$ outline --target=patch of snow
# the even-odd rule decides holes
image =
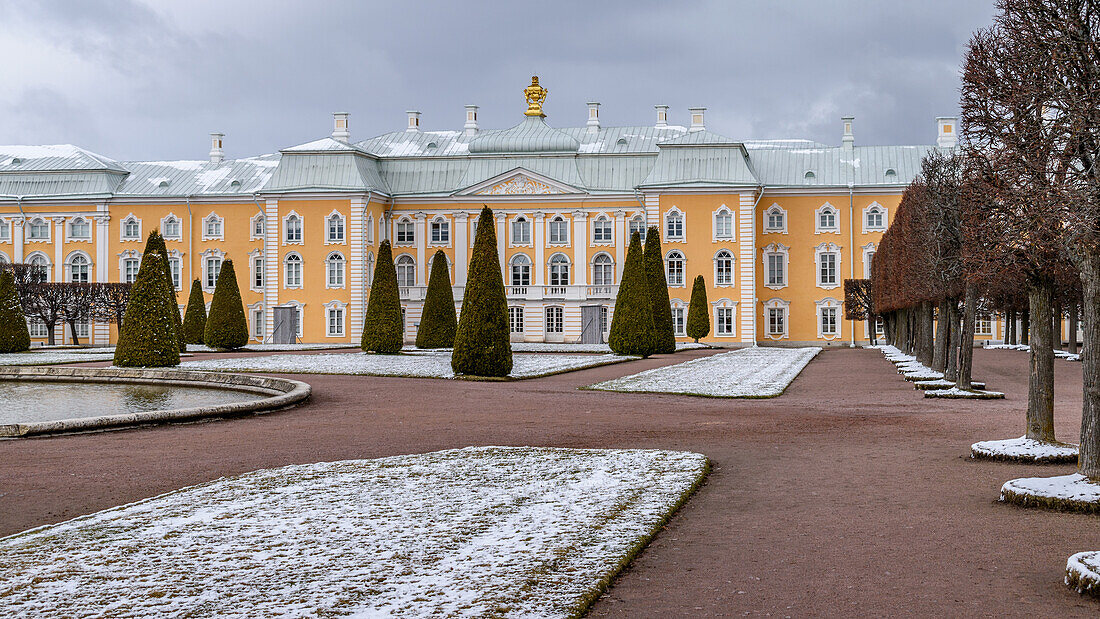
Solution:
[[[511,347],[514,352],[556,352],[601,353],[612,353],[609,344],[576,344],[531,342],[512,342]],[[678,342],[676,346],[677,351],[709,348],[705,344],[690,342]]]
[[[577,152],[584,153],[598,153],[603,151],[604,145],[604,141],[596,141],[598,142],[585,143],[580,145]]]
[[[989,349],[994,349],[1013,350],[1029,352],[1031,346],[1018,344],[987,344],[982,348]],[[1074,354],[1064,350],[1054,349],[1054,354],[1056,358],[1060,358],[1069,361],[1081,361],[1080,354]]]
[[[1076,458],[1079,452],[1077,445],[1067,444],[1052,444],[1025,437],[1013,439],[983,441],[972,444],[971,449],[975,455],[993,458],[1005,458],[1035,460],[1041,461],[1049,459]]]
[[[195,182],[200,186],[200,190],[205,190],[219,182],[225,180],[231,173],[233,169],[231,166],[225,166],[204,171],[196,175]]]
[[[930,389],[924,391],[924,397],[929,398],[970,399],[1000,399],[1004,398],[1004,393],[977,389],[965,390],[953,385],[953,387],[945,389]]]
[[[590,388],[609,391],[670,393],[719,397],[774,397],[780,395],[810,361],[820,352],[821,348],[783,348],[751,347],[691,360],[683,363],[647,370],[640,373],[591,385]]]
[[[1076,588],[1079,593],[1091,593],[1096,594],[1100,589],[1100,551],[1088,551],[1077,553],[1069,557],[1067,562],[1065,583]]]
[[[357,344],[348,343],[344,344],[282,344],[260,343],[247,344],[242,350],[245,352],[252,351],[298,351],[321,350],[359,348]],[[202,345],[188,344],[188,352],[225,352],[225,351]]]
[[[1083,475],[1076,473],[1067,476],[1020,478],[1008,481],[1002,487],[1002,501],[1006,491],[1021,495],[1027,495],[1031,496],[1091,503],[1100,503],[1100,484],[1093,482]]]
[[[35,352],[9,353],[0,354],[0,366],[18,366],[49,365],[67,363],[113,360],[113,352],[103,352],[93,349],[86,350],[63,350]]]
[[[171,179],[167,177],[155,177],[153,178],[149,178],[147,179],[150,184],[154,186],[158,186],[162,182],[167,182]]]
[[[456,376],[451,367],[451,351],[425,350],[395,355],[381,355],[358,352],[337,354],[327,353],[308,355],[276,355],[260,357],[237,357],[183,362],[180,369],[300,374],[304,373],[391,376],[452,379]],[[612,355],[557,355],[515,354],[510,378],[530,378],[630,360],[635,358]]]
[[[326,616],[569,617],[619,571],[631,553],[660,527],[706,471],[706,457],[697,453],[649,450],[587,450],[510,447],[481,447],[385,458],[287,466],[217,480],[0,539],[0,595],[7,615],[44,617],[97,616]]]
[[[30,159],[51,158],[62,158],[74,156],[80,153],[80,149],[73,145],[69,144],[59,144],[55,145],[6,145],[0,146],[0,153],[6,155],[10,158]]]
[[[196,161],[181,160],[177,161],[152,161],[132,162],[135,163],[139,163],[143,165],[152,165],[169,167],[184,171],[196,171],[200,169],[209,162],[205,161]]]

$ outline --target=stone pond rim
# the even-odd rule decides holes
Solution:
[[[287,408],[300,404],[311,396],[311,386],[303,382],[289,379],[250,375],[181,370],[64,367],[60,366],[19,366],[15,367],[0,367],[0,381],[24,381],[66,383],[144,384],[243,391],[266,396],[261,399],[190,408],[116,414],[60,420],[0,425],[0,438],[15,438],[36,435],[123,428],[139,425],[264,413]]]

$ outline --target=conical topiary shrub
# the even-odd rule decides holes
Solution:
[[[710,330],[710,314],[704,277],[698,274],[693,283],[686,325],[686,332],[688,336],[693,338],[695,342],[709,334]]]
[[[223,263],[217,281],[204,331],[203,342],[212,348],[235,349],[244,346],[248,341],[248,326],[232,260],[227,259]]]
[[[378,258],[370,291],[361,342],[361,348],[365,351],[386,354],[394,354],[399,353],[404,343],[404,339],[399,292],[390,241],[385,239],[379,246]]]
[[[674,353],[676,349],[676,339],[666,278],[659,231],[658,227],[648,227],[644,250],[645,268],[650,287],[655,338],[653,354],[665,354]]]
[[[442,250],[437,250],[432,259],[430,275],[421,319],[416,338],[416,347],[421,348],[448,348],[453,346],[457,329],[457,317],[446,255]]]
[[[29,332],[11,271],[6,269],[0,269],[0,353],[10,353],[28,350],[30,346]]]
[[[162,255],[154,251],[143,254],[137,277],[132,287],[114,356],[114,365],[126,367],[158,367],[179,365],[179,339],[171,314],[177,311],[175,305],[169,301],[168,281],[163,274],[167,263]]]
[[[609,336],[609,344],[613,352],[622,355],[636,355],[645,357],[653,353],[655,339],[649,281],[646,272],[642,247],[638,233],[634,231],[632,235],[616,300]]]
[[[164,274],[168,287],[169,299],[174,309],[173,316],[176,331],[179,337],[180,352],[186,352],[186,344],[184,337],[174,282],[171,271],[171,267],[165,242],[159,231],[155,229],[149,233],[144,253],[156,252],[163,256],[164,262]]]
[[[485,207],[480,214],[470,266],[468,282],[465,289],[461,313],[452,356],[452,368],[458,374],[492,377],[503,377],[509,374],[513,365],[508,317],[508,310],[500,264],[498,257],[495,229],[495,218],[491,209]]]
[[[204,295],[201,286],[201,281],[197,279],[193,281],[182,327],[186,344],[200,345],[204,343],[203,339],[207,318]]]

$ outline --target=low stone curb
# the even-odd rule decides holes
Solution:
[[[1100,551],[1090,551],[1077,553],[1069,557],[1066,568],[1065,584],[1081,594],[1100,598],[1100,575],[1085,562],[1090,562],[1094,565],[1100,564]]]
[[[1012,504],[1023,507],[1092,514],[1100,514],[1100,501],[1063,497],[1050,496],[1031,492],[1015,487],[1014,483],[1021,480],[1010,480],[1001,487],[1000,502]]]
[[[942,390],[932,389],[923,391],[924,398],[955,399],[981,399],[985,400],[998,399],[1005,399],[1004,393],[999,392],[979,390],[977,389],[970,391],[964,392],[949,390]]]
[[[61,366],[13,366],[0,368],[0,380],[87,383],[167,384],[191,387],[232,389],[272,396],[263,399],[210,406],[39,422],[0,425],[0,437],[22,437],[34,435],[75,432],[212,417],[221,417],[268,412],[290,407],[305,401],[311,394],[311,386],[304,382],[288,379],[252,375],[157,369],[84,368]]]
[[[1011,454],[1000,452],[982,445],[986,443],[999,441],[984,441],[971,444],[971,459],[1010,462],[1029,464],[1076,464],[1078,460],[1078,453],[1055,454],[1043,455]],[[1064,444],[1068,447],[1077,445]]]
[[[944,380],[939,381],[919,381],[915,382],[914,387],[919,390],[927,390],[946,389],[956,386],[955,382]],[[986,386],[985,382],[976,381],[972,381],[971,385],[974,390],[984,390]]]

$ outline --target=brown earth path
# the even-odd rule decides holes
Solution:
[[[1021,435],[1028,355],[1015,351],[977,350],[975,376],[1009,395],[1003,402],[928,401],[901,379],[877,350],[830,350],[813,361],[782,397],[769,400],[733,400],[577,391],[578,386],[712,353],[696,351],[508,384],[416,379],[308,375],[315,394],[308,406],[264,416],[94,434],[0,441],[0,536],[54,522],[225,475],[294,463],[381,456],[489,444],[682,449],[709,455],[715,468],[707,483],[593,608],[591,616],[637,617],[775,615],[1097,616],[1100,605],[1060,584],[1066,557],[1075,551],[1100,548],[1100,518],[1021,509],[996,503],[999,485],[1015,476],[1068,474],[1073,466],[1030,466],[968,461],[968,444],[978,440]],[[1080,411],[1081,364],[1056,361],[1058,437],[1076,442]]]

